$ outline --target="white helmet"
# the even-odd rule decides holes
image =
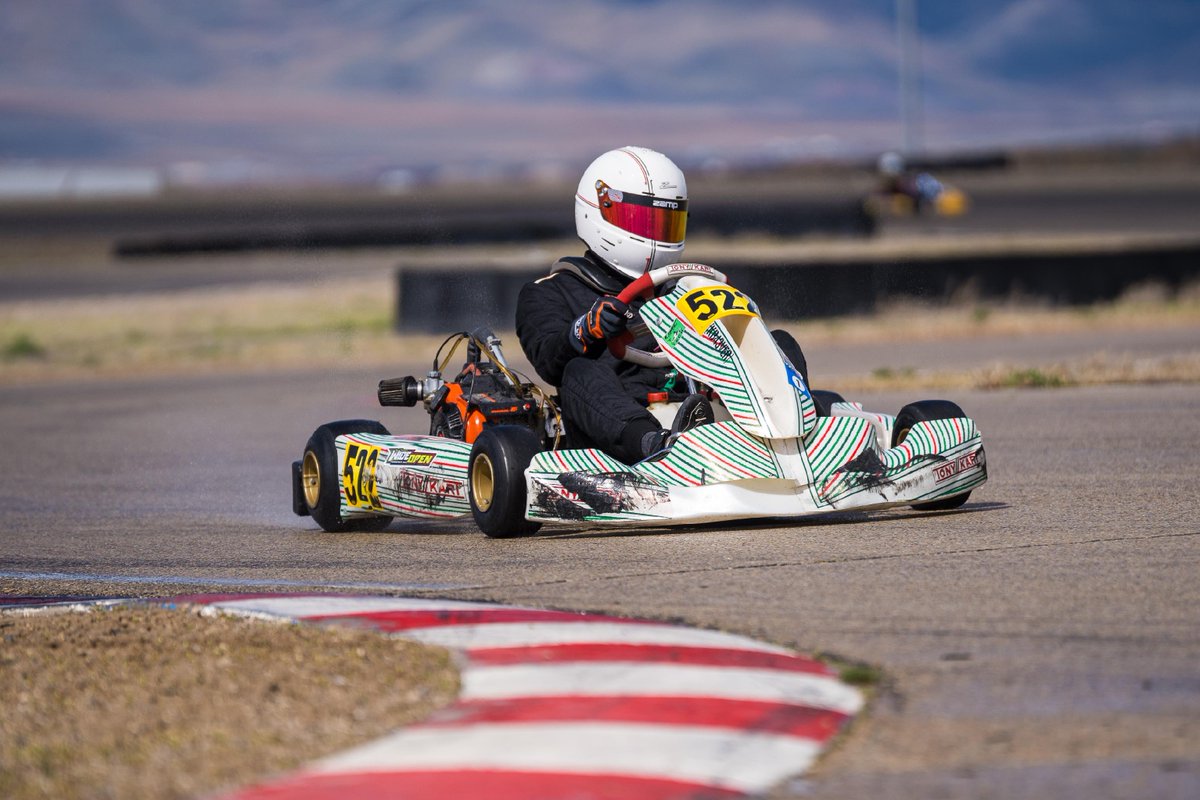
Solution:
[[[631,278],[637,278],[650,269],[677,262],[683,254],[687,213],[687,189],[684,174],[670,159],[658,152],[643,147],[625,147],[602,154],[586,169],[579,183],[575,200],[576,232],[590,250],[619,272]]]
[[[889,176],[898,176],[905,171],[905,164],[903,156],[896,152],[892,151],[882,153],[878,160],[878,169],[881,174]]]

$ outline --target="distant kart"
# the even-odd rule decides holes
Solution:
[[[874,216],[890,216],[901,217],[928,214],[946,217],[954,217],[964,215],[969,209],[969,197],[959,188],[944,183],[926,172],[898,180],[895,184],[882,187],[868,197],[864,202],[867,211]]]
[[[619,296],[625,302],[648,296],[640,311],[642,323],[659,346],[656,353],[633,349],[629,332],[608,344],[615,356],[641,364],[674,367],[694,391],[710,396],[717,421],[683,432],[665,450],[635,464],[623,464],[600,450],[569,447],[570,420],[563,420],[551,395],[507,366],[499,341],[487,330],[448,337],[427,376],[384,380],[378,385],[381,406],[412,406],[421,401],[432,416],[429,435],[392,435],[378,421],[352,420],[321,425],[310,437],[301,460],[292,464],[293,511],[313,518],[324,531],[381,530],[395,517],[434,519],[471,516],[487,536],[501,538],[532,534],[544,523],[655,526],[737,519],[800,517],[848,509],[871,510],[907,505],[924,510],[957,509],[986,478],[986,459],[977,425],[953,402],[931,399],[906,405],[896,416],[869,412],[831,392],[811,391],[775,342],[755,303],[710,266],[678,263],[653,270],[632,283]],[[649,409],[668,427],[686,393],[648,396]],[[465,366],[449,383],[441,375],[464,340],[467,344]],[[662,297],[651,297],[656,287],[670,288]]]

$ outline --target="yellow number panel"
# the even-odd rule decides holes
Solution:
[[[677,301],[676,306],[697,332],[702,333],[715,321],[723,317],[734,315],[757,317],[758,313],[754,304],[742,293],[729,287],[719,286],[700,287],[687,293]]]
[[[351,442],[347,444],[342,473],[344,493],[347,506],[371,510],[382,510],[382,505],[379,498],[376,483],[376,466],[380,453],[379,447]]]

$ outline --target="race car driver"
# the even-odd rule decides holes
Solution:
[[[618,360],[607,351],[607,340],[625,331],[637,312],[614,297],[629,283],[651,269],[678,262],[684,249],[688,197],[685,176],[667,156],[646,148],[629,146],[603,153],[584,171],[575,196],[576,232],[588,250],[580,257],[565,257],[554,264],[549,275],[524,285],[517,302],[516,331],[525,354],[541,378],[558,389],[572,448],[595,447],[630,465],[663,450],[676,434],[714,420],[711,404],[703,395],[691,394],[682,402],[671,429],[665,430],[647,409],[647,394],[673,388],[674,375],[667,369],[649,368]],[[786,342],[776,340],[807,381],[802,352],[789,335]],[[652,349],[653,339],[634,340],[633,347]]]

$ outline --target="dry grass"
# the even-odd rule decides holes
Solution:
[[[189,292],[0,304],[0,383],[203,371],[331,366],[428,358],[432,337],[396,337],[391,330],[393,279],[384,275],[349,282],[317,282],[302,286],[257,286],[196,290]]]
[[[395,286],[390,273],[371,277],[285,286],[273,284],[118,297],[0,303],[0,384],[199,372],[409,364],[429,360],[441,336],[398,336],[391,330]],[[948,307],[896,305],[870,316],[821,320],[786,325],[806,347],[899,340],[944,340],[988,336],[1071,333],[1093,330],[1200,326],[1200,286],[1169,297],[1161,288],[1145,287],[1113,303],[1069,309],[1007,305],[959,305]],[[859,376],[843,383],[849,389],[1074,384],[1200,380],[1195,354],[1155,360],[1093,359],[1093,363],[1040,366],[1045,376],[1019,374],[1032,366],[1020,364],[952,374],[876,374]]]
[[[274,623],[153,608],[119,607],[91,612],[0,616],[0,797],[18,800],[37,798],[178,798],[202,796],[253,782],[375,737],[424,717],[455,699],[459,685],[448,652],[362,631]]]
[[[1115,329],[1149,329],[1200,325],[1200,283],[1173,294],[1160,285],[1149,284],[1131,290],[1114,302],[1072,307],[1015,303],[1005,304],[978,304],[964,303],[941,307],[915,303],[892,303],[870,316],[850,316],[783,325],[807,345],[870,343],[890,340],[929,341],[1042,334],[1056,334]]]
[[[842,393],[916,389],[974,389],[1053,388],[1125,384],[1190,383],[1200,382],[1200,351],[1192,353],[1150,358],[1136,358],[1126,355],[1095,354],[1077,363],[1057,363],[1033,367],[1001,363],[974,370],[919,373],[909,370],[876,370],[869,375],[838,377],[838,388]]]
[[[1077,362],[1045,364],[999,363],[976,369],[953,371],[918,372],[910,369],[877,369],[865,375],[838,377],[839,388],[849,392],[915,388],[950,389],[1047,388],[1132,383],[1200,382],[1200,284],[1171,295],[1160,286],[1150,285],[1134,289],[1115,302],[1068,308],[1018,305],[953,305],[948,307],[896,304],[868,317],[848,317],[785,325],[808,348],[817,349],[824,344],[866,344],[884,341],[937,342],[987,337],[1074,334],[1105,330],[1197,329],[1196,349],[1192,352],[1137,358],[1123,354],[1095,353]]]

